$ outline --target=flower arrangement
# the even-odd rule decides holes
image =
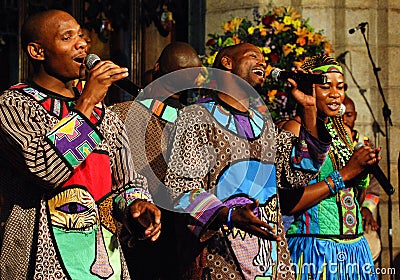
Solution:
[[[257,8],[253,10],[253,21],[246,18],[235,17],[223,23],[223,34],[207,34],[210,38],[207,42],[208,54],[204,58],[203,63],[207,66],[211,66],[218,51],[223,47],[245,42],[258,46],[264,55],[267,65],[267,76],[274,67],[289,70],[300,66],[306,57],[324,53],[328,55],[333,52],[330,42],[323,36],[322,31],[315,32],[313,27],[309,26],[309,19],[304,20],[301,15],[292,7],[276,7],[261,15]],[[293,116],[295,112],[296,103],[289,93],[290,91],[284,81],[275,82],[267,77],[267,81],[264,85],[261,94],[273,119],[276,120]],[[265,111],[264,107],[259,109]]]

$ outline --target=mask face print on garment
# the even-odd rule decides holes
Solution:
[[[112,251],[113,247],[108,243],[112,242],[112,233],[100,225],[100,220],[98,208],[93,197],[84,187],[75,186],[65,188],[59,193],[47,201],[51,219],[51,227],[53,231],[56,245],[61,256],[64,266],[73,279],[77,259],[92,274],[105,278],[111,276],[115,270],[113,267],[119,267],[120,263],[112,264],[105,262],[108,257],[114,254],[119,254],[119,250]]]
[[[67,188],[50,199],[48,202],[51,218],[52,226],[57,227],[61,229],[68,230],[91,231],[97,224],[98,219],[96,211],[96,204],[89,192],[81,188]]]

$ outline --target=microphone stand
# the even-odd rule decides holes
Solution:
[[[341,60],[337,60],[346,68],[347,71],[350,75],[354,84],[355,84],[364,100],[373,119],[373,123],[372,127],[374,135],[374,146],[377,147],[377,134],[380,133],[385,137],[385,133],[382,130],[378,122],[377,122],[372,109],[365,95],[366,89],[361,88],[361,87],[357,82],[352,72],[348,66],[345,61],[345,57]],[[380,225],[381,223],[381,218],[380,214],[379,207],[377,207],[377,221]],[[381,256],[379,256],[377,260],[378,266],[380,269],[382,266]],[[379,279],[382,279],[381,275],[379,275]],[[378,230],[380,236],[380,227]],[[399,157],[399,162],[400,160],[400,155]]]
[[[360,29],[367,48],[369,58],[371,62],[373,69],[374,74],[376,79],[380,95],[384,104],[383,109],[383,114],[385,122],[386,141],[387,159],[387,166],[388,180],[390,184],[390,154],[389,131],[389,125],[391,126],[393,125],[390,116],[391,112],[385,98],[381,84],[379,79],[378,72],[382,69],[377,68],[373,60],[367,39],[365,35],[365,27],[360,28]],[[389,247],[390,267],[393,267],[393,250],[392,227],[392,204],[391,195],[388,195],[388,235]],[[391,273],[390,278],[391,280],[393,279],[393,275]]]
[[[374,115],[373,111],[365,95],[365,92],[368,90],[361,88],[361,87],[357,82],[353,74],[350,69],[347,65],[345,61],[345,59],[338,61],[342,64],[343,64],[347,71],[350,75],[354,84],[355,84],[364,100],[371,115],[373,119],[372,130],[373,128],[374,138],[374,142],[375,148],[377,145],[376,140],[377,136],[375,136],[379,133],[381,133],[385,138],[385,134],[382,130]]]

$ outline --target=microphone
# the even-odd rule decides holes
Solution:
[[[300,72],[296,73],[291,71],[285,71],[278,68],[274,68],[271,72],[270,75],[273,80],[277,82],[280,80],[286,80],[290,78],[294,80],[298,83],[302,83],[319,84],[323,84],[327,83],[327,78],[325,75],[319,74],[312,74]]]
[[[314,84],[323,84],[327,83],[327,78],[325,75],[319,74],[314,74],[299,72],[298,73],[291,71],[285,71],[278,68],[274,68],[271,72],[270,75],[273,80],[277,82],[281,80],[286,80],[290,78],[296,81],[299,90],[306,94],[312,94],[313,91],[312,86]]]
[[[339,117],[344,115],[346,110],[346,106],[342,103],[341,102],[339,110],[336,116],[337,116]]]
[[[349,33],[352,34],[356,31],[360,29],[365,28],[365,26],[369,23],[367,22],[364,22],[360,23],[357,27],[349,29]]]
[[[373,174],[387,195],[392,195],[395,191],[394,187],[392,186],[379,166],[378,163],[376,163],[368,167],[368,173]],[[365,144],[361,142],[360,142],[355,145],[354,149],[355,151],[364,146],[365,146]]]
[[[342,53],[335,59],[340,63],[346,64],[345,63],[345,57],[348,52],[349,54],[349,51],[346,51]]]
[[[128,93],[134,97],[137,97],[138,95],[142,90],[139,86],[135,85],[133,82],[126,78],[122,79],[114,82],[113,85],[115,85],[121,89]],[[95,65],[101,61],[100,57],[95,54],[88,54],[85,59],[84,62],[85,65],[88,70],[91,70]]]

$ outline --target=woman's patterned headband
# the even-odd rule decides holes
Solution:
[[[317,67],[313,69],[312,70],[313,74],[319,74],[335,72],[343,74],[343,70],[341,66],[337,65],[332,65],[332,64],[330,65],[325,65]]]

